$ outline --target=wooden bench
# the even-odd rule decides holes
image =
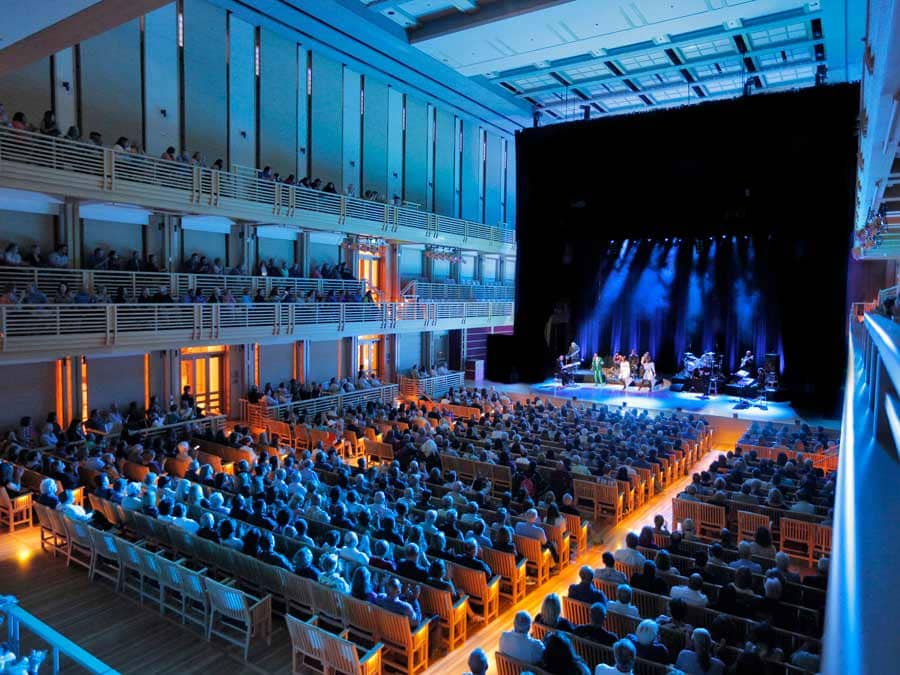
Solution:
[[[499,613],[499,601],[500,577],[495,575],[490,580],[486,579],[485,573],[481,570],[469,568],[453,562],[448,562],[447,567],[451,578],[458,587],[468,594],[471,603],[476,611],[480,608],[480,613],[486,623],[497,617]]]
[[[482,547],[481,552],[484,560],[501,579],[500,590],[500,595],[515,604],[524,598],[527,592],[526,567],[527,562],[524,558],[517,562],[515,554]]]
[[[526,559],[526,569],[530,576],[535,576],[538,587],[548,582],[550,577],[551,555],[549,550],[544,548],[539,540],[515,534],[514,540],[517,551],[521,555]]]
[[[367,458],[375,458],[382,462],[391,463],[394,459],[394,452],[391,444],[373,440],[369,438],[362,439],[365,456],[366,454]]]
[[[286,614],[285,619],[291,640],[292,650],[292,669],[295,674],[307,672],[309,669],[329,673],[349,673],[361,675],[381,675],[382,669],[381,654],[383,646],[380,642],[365,651],[348,639],[348,630],[335,635],[317,626],[318,616],[313,616],[305,621]]]

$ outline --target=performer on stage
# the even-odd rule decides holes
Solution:
[[[631,366],[628,359],[622,358],[619,364],[619,378],[623,385],[623,390],[626,390],[632,379],[631,376]]]
[[[596,353],[594,353],[591,363],[591,368],[593,372],[593,379],[595,386],[598,386],[605,383],[605,378],[602,370],[604,363],[602,358]]]
[[[754,356],[751,350],[747,350],[745,354],[742,358],[738,370],[744,370],[742,371],[752,372],[754,368],[754,364],[755,360]]]
[[[580,361],[581,350],[575,341],[572,341],[570,345],[568,353],[566,358],[567,362]]]
[[[557,363],[557,373],[563,387],[567,386],[573,378],[572,374],[566,367],[566,357],[563,355],[559,355]]]
[[[628,359],[630,366],[631,372],[636,375],[639,375],[640,359],[637,353],[636,349],[633,348],[629,354]]]
[[[655,384],[656,375],[655,370],[655,364],[649,352],[645,352],[641,358],[642,374],[642,379],[649,382],[651,392]]]

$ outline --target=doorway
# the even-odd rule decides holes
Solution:
[[[180,350],[180,370],[181,390],[185,386],[190,385],[195,398],[196,405],[202,407],[207,414],[224,414],[227,400],[225,386],[226,347],[222,346],[184,348]]]

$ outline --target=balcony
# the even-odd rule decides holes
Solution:
[[[276,223],[314,230],[340,231],[413,243],[436,244],[492,253],[515,254],[515,234],[513,230],[407,208],[322,192],[243,175],[149,157],[116,152],[111,149],[7,128],[0,128],[0,184],[18,189],[43,191],[78,198],[120,202],[184,213],[214,215],[261,223]]]
[[[265,303],[252,305],[238,304],[122,304],[0,305],[0,363],[20,361],[32,358],[55,358],[73,354],[107,353],[170,349],[180,347],[251,342],[278,343],[309,339],[329,339],[356,335],[445,330],[466,327],[508,326],[513,322],[514,304],[510,302],[454,303],[327,303],[297,304]]]
[[[450,389],[461,390],[464,386],[465,372],[455,371],[442,375],[438,375],[433,377],[419,378],[399,377],[399,389],[401,394],[406,397],[418,398],[425,395],[431,398],[440,398],[447,394]]]
[[[405,298],[417,301],[481,301],[490,300],[511,301],[515,300],[515,287],[511,285],[499,285],[452,284],[415,281],[410,281],[403,288],[401,295]]]

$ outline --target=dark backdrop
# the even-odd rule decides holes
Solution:
[[[551,373],[553,359],[571,339],[584,339],[583,352],[654,348],[659,373],[675,372],[682,350],[690,346],[695,353],[714,347],[734,353],[745,348],[782,351],[783,379],[794,403],[830,413],[836,409],[845,366],[846,282],[855,177],[856,125],[859,92],[856,85],[836,85],[596,120],[526,130],[517,136],[518,290],[514,348],[519,378],[536,382]],[[691,299],[692,272],[700,278],[702,315],[698,319],[696,289]],[[617,258],[628,259],[629,269],[623,273]],[[753,312],[748,318],[735,311],[736,305]],[[653,307],[662,294],[669,300]]]

